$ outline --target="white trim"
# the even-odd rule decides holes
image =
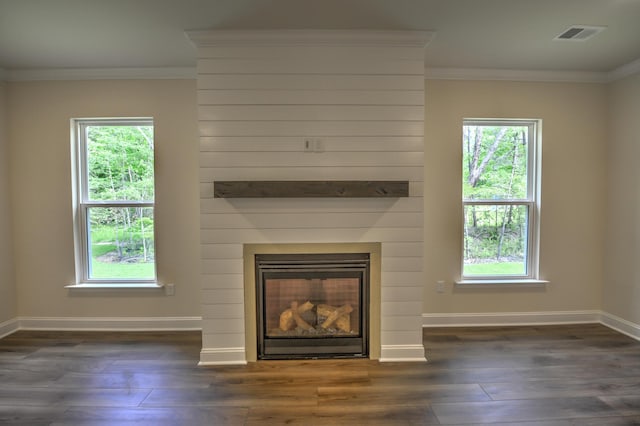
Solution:
[[[606,312],[602,312],[601,317],[601,323],[606,326],[635,339],[640,341],[640,325]]]
[[[244,347],[233,347],[229,348],[203,348],[200,353],[200,361],[198,365],[202,366],[213,365],[235,365],[247,363]],[[380,362],[422,362],[426,361],[425,354],[425,347],[420,343],[419,345],[383,345],[381,349],[381,355]]]
[[[201,330],[202,317],[124,317],[120,318],[110,317],[19,317],[19,329],[30,330],[87,331],[176,331]]]
[[[528,70],[425,67],[425,79],[438,80],[468,80],[554,82],[598,83],[609,83],[627,77],[640,72],[640,59],[627,64],[623,65],[609,72],[570,71]],[[79,80],[176,79],[196,80],[197,76],[196,67],[149,67],[147,68],[79,68],[57,69],[36,69],[12,70],[0,69],[0,81],[40,81]]]
[[[12,334],[20,329],[20,324],[18,318],[13,318],[15,319],[8,320],[4,322],[0,323],[0,339],[1,339],[11,334]]]
[[[500,206],[525,207],[527,212],[526,217],[526,238],[525,257],[526,275],[499,276],[495,275],[464,275],[464,263],[466,256],[461,260],[461,269],[463,273],[461,280],[456,281],[456,285],[515,284],[545,284],[539,281],[539,252],[541,183],[541,133],[542,121],[538,119],[511,119],[489,118],[463,118],[463,134],[468,135],[464,130],[468,127],[498,126],[505,127],[522,127],[527,129],[528,141],[526,149],[526,194],[524,198],[496,200],[485,198],[473,199],[462,197],[463,213],[461,228],[464,232],[461,243],[463,247],[467,238],[466,227],[466,210],[468,206]]]
[[[565,82],[588,83],[605,83],[610,81],[609,73],[605,72],[573,71],[526,70],[496,69],[464,68],[447,68],[425,67],[425,79],[440,80],[478,80],[544,82]]]
[[[149,283],[137,282],[129,282],[117,283],[119,282],[107,283],[102,282],[100,283],[81,283],[64,286],[64,288],[75,291],[89,290],[93,291],[98,290],[107,290],[111,291],[124,290],[157,289],[162,290],[165,286],[164,284],[156,282]]]
[[[598,323],[640,341],[640,325],[623,319],[612,314],[596,310],[594,311],[578,311],[490,313],[422,314],[424,327],[452,327],[538,325]],[[19,317],[0,323],[0,339],[20,330],[92,331],[192,331],[201,330],[201,317],[173,317],[119,318]],[[247,363],[245,356],[245,347],[235,348],[202,349],[199,365],[243,365]],[[380,362],[425,362],[423,345],[382,345]]]
[[[488,279],[463,279],[455,282],[456,287],[465,288],[485,288],[488,286],[495,286],[495,288],[504,288],[504,286],[515,286],[513,287],[530,286],[535,287],[549,285],[549,281],[537,279],[519,279],[517,278],[501,279],[493,277]]]
[[[429,43],[435,33],[431,31],[344,30],[194,30],[185,32],[186,36],[198,47],[221,46],[258,46],[277,45],[300,46],[314,45],[331,46],[403,46],[424,47]]]
[[[9,81],[42,81],[65,80],[92,80],[161,79],[196,79],[197,73],[195,67],[162,67],[152,68],[79,68],[57,69],[36,69],[14,70],[5,70],[4,75],[5,79]],[[0,80],[3,74],[0,73]]]
[[[230,348],[203,348],[200,353],[200,359],[199,366],[220,365],[243,365],[247,363],[244,347],[232,347]]]
[[[497,326],[522,325],[543,325],[566,324],[596,323],[601,322],[601,311],[595,310],[587,310],[585,311],[562,311],[540,312],[470,313],[436,313],[432,314],[426,313],[422,313],[423,323],[423,327],[442,327]]]
[[[418,345],[382,345],[381,352],[380,362],[426,362],[425,353],[425,349],[423,344]]]
[[[122,285],[121,289],[128,288],[149,288],[156,289],[164,287],[157,282],[157,263],[153,260],[153,279],[138,279],[129,276],[126,280],[100,279],[91,277],[92,263],[90,237],[89,208],[140,208],[151,209],[152,218],[155,213],[155,202],[147,200],[93,200],[89,191],[89,161],[88,157],[89,137],[88,129],[92,126],[146,127],[151,129],[153,141],[154,125],[153,117],[143,118],[104,118],[94,119],[74,118],[70,119],[71,127],[72,151],[71,156],[73,164],[72,186],[74,191],[73,200],[73,214],[76,275],[76,283],[66,286],[66,288],[81,289],[97,288],[89,284],[102,284],[106,288],[113,289],[118,283]],[[157,241],[157,227],[152,226],[154,240]],[[153,164],[152,179],[155,188],[155,164]],[[155,148],[152,140],[151,153],[154,157]]]
[[[608,81],[611,82],[633,75],[640,72],[640,58],[627,64],[623,65],[608,73]]]

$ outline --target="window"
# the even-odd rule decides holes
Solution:
[[[150,283],[156,281],[154,224],[154,128],[152,119],[73,119],[75,166],[75,218],[77,279],[79,283]]]
[[[539,175],[538,134],[539,122],[534,120],[465,120],[463,126],[463,207],[464,211],[462,280],[490,279],[507,280],[537,279],[538,269],[538,233],[537,229],[539,208],[538,181]]]

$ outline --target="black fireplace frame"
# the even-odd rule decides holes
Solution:
[[[257,359],[308,359],[331,358],[367,358],[369,354],[370,253],[306,253],[304,254],[255,254],[255,260],[257,355]],[[360,329],[357,335],[351,336],[327,337],[329,336],[293,338],[268,337],[266,332],[265,293],[265,280],[272,278],[331,278],[333,277],[351,277],[359,279],[359,295]]]

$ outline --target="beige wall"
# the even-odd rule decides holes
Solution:
[[[607,85],[585,84],[451,81],[426,81],[425,127],[425,278],[424,313],[445,313],[566,311],[599,309],[640,324],[640,278],[636,268],[639,246],[637,225],[640,197],[637,193],[640,122],[640,75]],[[18,82],[0,84],[0,323],[18,316],[59,317],[90,316],[200,316],[198,170],[198,142],[195,80],[142,81]],[[70,293],[62,287],[74,280],[71,212],[69,118],[98,116],[153,116],[156,121],[157,157],[157,211],[159,276],[162,281],[176,283],[176,297],[166,297],[160,293]],[[541,118],[543,122],[543,177],[541,255],[541,275],[551,283],[543,288],[504,288],[454,289],[452,282],[459,277],[461,242],[460,170],[461,166],[460,127],[463,117]],[[447,290],[443,295],[435,292],[436,280],[447,280]],[[10,204],[7,175],[10,162],[13,199]],[[12,227],[16,237],[13,263],[10,240]],[[16,308],[16,282],[19,302]],[[10,212],[15,220],[10,227]]]
[[[14,254],[18,299],[18,315],[28,317],[146,317],[197,316],[200,310],[198,203],[198,143],[195,80],[118,81],[17,82],[10,83],[8,88],[11,152],[15,250]],[[176,295],[168,298],[159,290],[107,292],[103,294],[92,292],[71,292],[63,287],[74,282],[74,258],[71,196],[70,119],[74,117],[152,116],[155,120],[156,146],[156,210],[158,274],[160,282],[176,284]]]
[[[601,285],[603,278],[605,191],[605,153],[607,104],[606,85],[588,84],[451,81],[427,80],[426,85],[425,162],[425,278],[424,313],[532,312],[590,310],[600,309]],[[461,249],[461,123],[465,117],[531,118],[543,120],[542,192],[540,276],[551,282],[544,287],[457,288],[451,283],[460,277]],[[447,280],[447,291],[442,294],[435,293],[436,280]]]
[[[7,115],[6,104],[6,84],[0,81],[0,324],[8,320],[13,319],[16,315],[16,291],[13,273],[11,228],[10,215],[10,207],[11,203],[9,189],[9,147],[7,135],[7,128],[8,124],[6,119]]]
[[[640,270],[638,266],[640,253],[640,194],[638,190],[640,179],[640,168],[637,163],[640,157],[640,74],[614,82],[610,85],[609,112],[609,137],[607,142],[609,183],[607,204],[608,208],[605,281],[603,288],[603,311],[640,325]]]

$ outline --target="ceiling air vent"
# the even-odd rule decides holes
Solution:
[[[607,28],[602,26],[593,26],[575,25],[562,32],[562,33],[554,38],[554,40],[582,41],[585,41],[590,38]]]

